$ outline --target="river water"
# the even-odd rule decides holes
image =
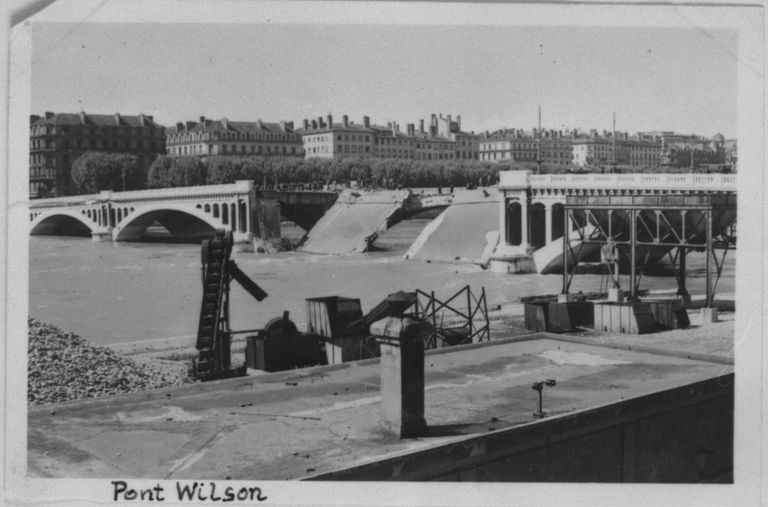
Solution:
[[[149,243],[97,243],[87,238],[30,236],[29,311],[31,316],[77,334],[94,343],[102,345],[126,342],[195,335],[201,301],[200,245]],[[468,284],[476,294],[485,287],[489,307],[530,295],[559,293],[563,281],[560,275],[511,275],[492,273],[473,265],[430,263],[402,260],[403,255],[429,219],[417,218],[399,223],[376,241],[381,251],[364,254],[334,256],[288,252],[272,255],[237,253],[232,256],[239,267],[270,295],[258,303],[236,283],[231,284],[231,327],[236,330],[260,328],[287,309],[296,324],[306,321],[306,298],[336,295],[359,298],[365,313],[389,294],[401,290],[434,290],[437,298],[446,299]],[[599,291],[604,280],[601,275],[576,275],[570,291]],[[687,266],[696,273],[689,274],[688,287],[692,293],[703,292],[704,278],[692,255]],[[674,280],[668,277],[644,277],[640,288],[653,289],[675,288]],[[717,290],[733,292],[733,263],[729,262]]]

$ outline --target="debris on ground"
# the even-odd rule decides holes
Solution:
[[[54,326],[29,318],[28,323],[28,388],[27,397],[29,405],[40,405],[176,386],[189,382],[185,365],[176,363],[149,360],[137,361],[121,357],[109,348],[96,346],[74,333],[65,332]]]

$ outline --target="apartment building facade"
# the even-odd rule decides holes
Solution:
[[[233,155],[284,156],[303,157],[302,136],[294,131],[292,122],[264,122],[260,120],[253,122],[231,121],[226,118],[218,120],[212,120],[201,116],[198,122],[179,122],[173,128],[169,128],[166,139],[166,154],[171,157],[188,156]]]
[[[577,138],[572,141],[573,149],[573,164],[581,168],[603,168],[609,166],[628,166],[634,168],[641,168],[656,169],[661,167],[662,157],[662,147],[660,141],[652,140],[633,139],[625,134],[617,134],[616,140],[610,136],[598,136],[582,138]]]
[[[362,123],[355,123],[349,120],[348,115],[343,115],[340,123],[335,123],[332,114],[326,116],[303,120],[303,128],[299,130],[303,140],[305,157],[340,158],[351,156],[367,156],[372,157],[430,161],[434,160],[477,159],[477,143],[474,134],[460,131],[460,119],[456,122],[451,121],[450,114],[447,118],[433,114],[427,127],[421,119],[418,129],[414,123],[407,124],[404,130],[398,122],[391,121],[384,125],[372,124],[369,116],[364,116]]]
[[[487,162],[507,162],[521,164],[536,164],[540,153],[542,167],[549,169],[568,169],[572,164],[572,152],[571,137],[559,131],[547,130],[526,132],[520,129],[505,129],[491,133],[487,133],[479,140],[479,160]]]
[[[33,197],[55,196],[64,195],[72,191],[71,172],[73,160],[88,151],[94,151],[131,154],[137,156],[142,167],[148,168],[156,156],[165,152],[165,128],[154,122],[152,115],[141,114],[134,116],[115,114],[58,113],[46,112],[42,115],[30,115],[30,163],[29,194]]]

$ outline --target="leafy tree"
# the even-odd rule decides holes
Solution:
[[[87,152],[75,159],[72,165],[71,177],[76,193],[94,193],[103,190],[116,190],[114,191],[141,189],[145,187],[146,177],[137,157],[129,154],[96,152]]]
[[[149,169],[147,177],[147,186],[150,188],[163,188],[189,186],[202,185],[206,184],[206,179],[207,171],[206,167],[200,159],[196,157],[176,157],[174,158],[161,155],[154,160]]]
[[[173,159],[164,155],[158,155],[149,168],[147,176],[147,188],[166,188],[172,186],[170,183],[171,179],[170,178],[171,167]]]

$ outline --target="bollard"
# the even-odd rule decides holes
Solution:
[[[385,431],[399,438],[411,438],[425,435],[427,427],[424,415],[424,341],[429,332],[429,326],[425,322],[409,317],[390,317],[371,324],[370,331],[375,337],[381,352],[381,417],[380,424]]]

